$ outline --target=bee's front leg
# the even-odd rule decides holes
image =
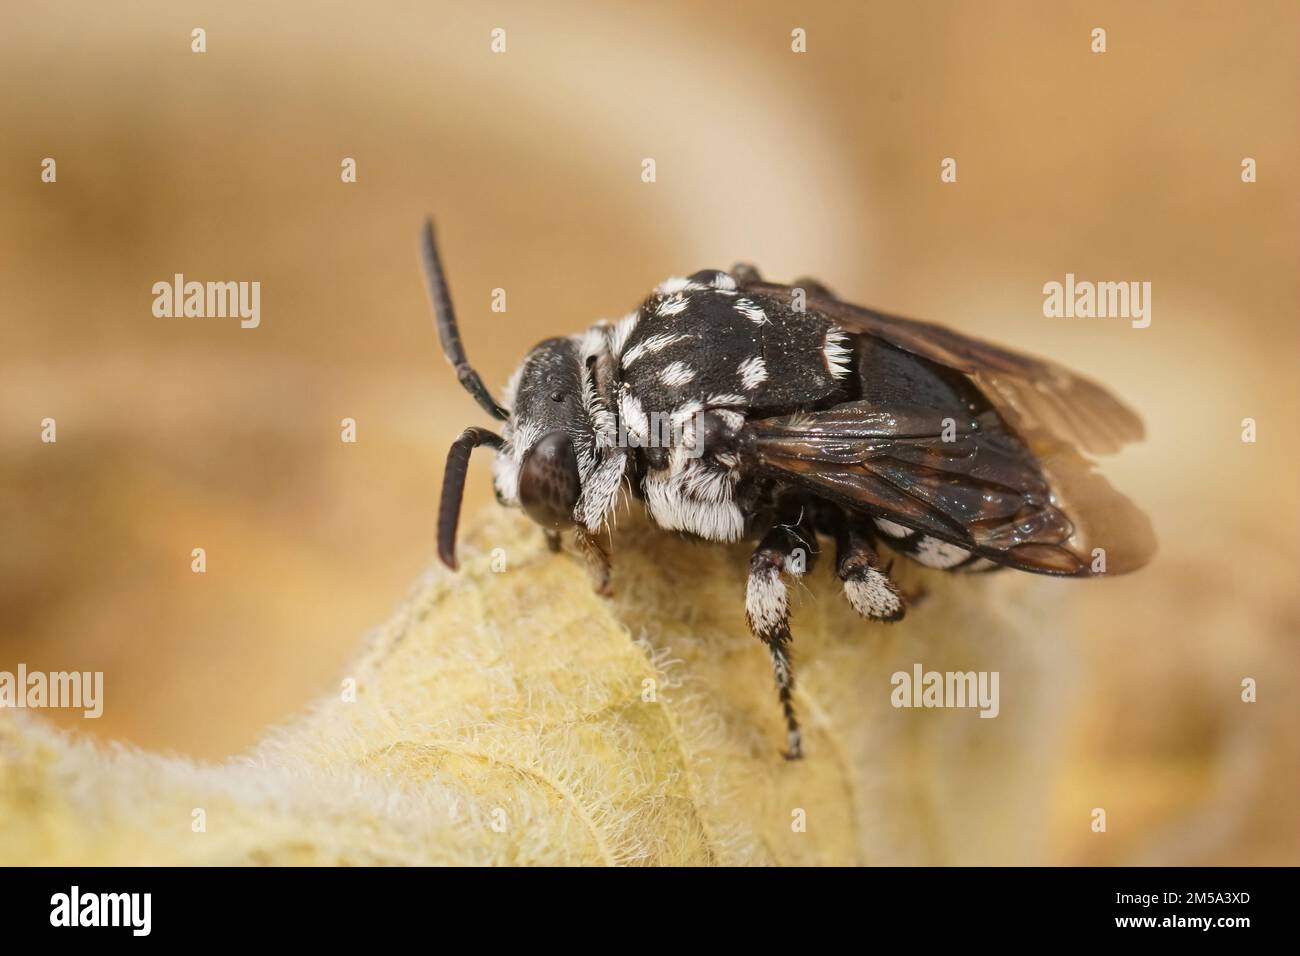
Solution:
[[[787,724],[787,759],[802,758],[802,736],[792,700],[794,677],[789,648],[792,639],[789,627],[789,612],[786,586],[782,574],[801,577],[811,565],[816,552],[816,538],[810,520],[799,510],[790,523],[774,525],[766,534],[752,555],[746,598],[746,616],[752,632],[767,645],[771,655],[779,698]]]
[[[611,563],[608,550],[596,535],[579,526],[575,535],[575,541],[579,550],[583,555],[596,593],[604,597],[612,596],[612,589],[610,583]]]

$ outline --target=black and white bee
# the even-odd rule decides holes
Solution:
[[[602,594],[609,591],[609,552],[602,540],[619,499],[629,488],[657,526],[716,543],[756,538],[745,595],[748,625],[770,652],[787,729],[787,757],[801,756],[801,736],[791,696],[794,683],[786,579],[805,574],[818,554],[818,535],[834,540],[836,572],[850,605],[867,620],[899,621],[906,599],[891,579],[880,546],[932,568],[975,573],[1003,567],[1061,576],[1115,575],[1142,567],[1155,549],[1148,518],[1098,474],[1080,452],[1109,453],[1144,436],[1140,419],[1102,387],[1053,363],[1026,356],[945,329],[844,303],[819,282],[769,283],[748,265],[668,279],[624,319],[539,343],[525,356],[498,404],[465,358],[431,223],[425,224],[422,252],[441,345],[464,387],[489,414],[505,423],[500,433],[468,427],[449,451],[439,514],[438,554],[454,570],[456,530],[470,450],[482,444],[495,449],[494,488],[500,504],[521,507],[558,551],[561,532],[572,529]]]

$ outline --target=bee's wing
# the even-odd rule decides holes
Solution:
[[[1126,573],[1144,565],[1154,550],[1154,538],[1147,518],[1067,444],[1032,453],[990,410],[974,418],[926,407],[888,407],[853,401],[819,412],[747,422],[744,438],[761,471],[853,510],[863,510],[960,546],[1000,564],[1041,573],[1080,576]],[[1097,548],[1105,550],[1104,564],[1097,562]]]
[[[1143,424],[1136,414],[1098,384],[1053,362],[1018,353],[953,331],[936,324],[903,318],[843,302],[819,290],[809,289],[805,302],[807,310],[821,313],[847,331],[871,335],[912,354],[918,355],[969,376],[1009,423],[1034,449],[1041,440],[1047,452],[1054,443],[1064,441],[1093,454],[1112,454],[1124,444],[1144,438]],[[790,303],[794,288],[776,283],[754,282],[745,284],[744,291]]]

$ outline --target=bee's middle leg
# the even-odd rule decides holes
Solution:
[[[837,545],[836,568],[837,575],[842,581],[846,598],[860,615],[869,620],[892,622],[900,620],[905,614],[906,602],[902,594],[890,578],[887,569],[882,569],[875,546],[875,535],[868,517],[844,511],[836,519],[832,529]]]
[[[784,755],[789,759],[799,759],[802,755],[801,731],[792,701],[794,678],[789,646],[791,642],[787,588],[783,576],[801,577],[811,566],[816,553],[816,537],[807,515],[796,510],[789,523],[773,525],[752,554],[746,594],[746,616],[752,632],[767,645],[771,655],[779,698],[787,724],[787,749]]]

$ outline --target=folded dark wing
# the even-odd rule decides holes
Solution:
[[[1124,444],[1142,439],[1144,427],[1136,414],[1098,384],[1051,361],[1021,354],[956,332],[936,324],[903,318],[846,303],[816,290],[807,291],[805,308],[821,313],[847,331],[872,335],[897,347],[970,376],[1004,417],[1033,446],[1042,432],[1047,446],[1054,444],[1047,436],[1095,454],[1112,454]],[[749,293],[791,302],[794,288],[776,283],[752,282],[743,287]]]
[[[1032,451],[990,410],[969,418],[926,407],[890,407],[852,401],[820,412],[751,421],[745,427],[745,441],[760,471],[854,510],[864,511],[960,546],[1000,564],[1041,573],[1086,576],[1096,573],[1123,573],[1144,565],[1155,547],[1147,518],[1094,471],[1091,464],[1062,442],[1042,451]]]

